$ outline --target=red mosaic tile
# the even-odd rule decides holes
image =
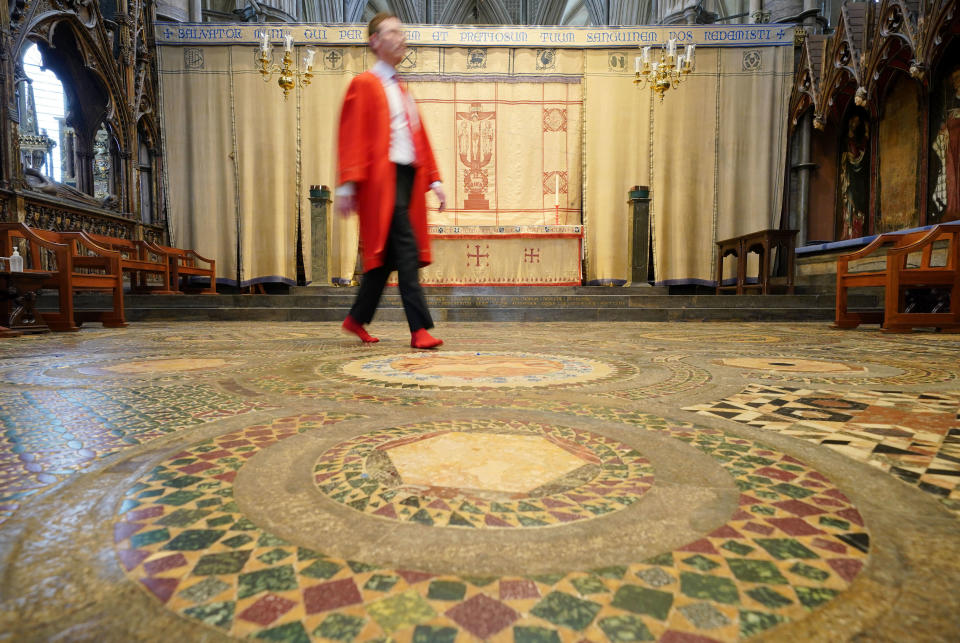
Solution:
[[[427,505],[428,508],[443,510],[450,510],[450,507],[441,499],[437,499]]]
[[[753,472],[757,475],[784,481],[791,481],[797,478],[797,474],[773,467],[763,467]]]
[[[218,446],[225,449],[231,449],[240,446],[247,446],[251,445],[250,441],[245,439],[240,439],[238,440],[232,440],[218,443]]]
[[[837,489],[831,489],[822,493],[826,495],[837,499],[843,502],[850,502],[848,498],[841,492]]]
[[[836,513],[838,516],[844,519],[854,523],[861,527],[864,526],[863,520],[861,516],[857,510],[853,508],[842,510]]]
[[[818,548],[836,553],[843,554],[847,553],[847,546],[834,540],[829,540],[822,538],[815,538],[812,542],[813,545]]]
[[[543,498],[541,502],[547,507],[552,508],[556,508],[569,507],[571,503],[567,503],[553,498]]]
[[[788,535],[793,536],[801,536],[821,534],[825,532],[811,525],[801,518],[767,518],[766,522],[773,525]]]
[[[216,467],[212,463],[206,462],[198,462],[180,468],[180,471],[187,474],[191,474],[207,470]]]
[[[513,527],[513,525],[496,517],[492,515],[488,514],[485,518],[485,522],[488,526],[501,527]]]
[[[848,582],[852,582],[854,578],[861,570],[863,566],[862,561],[855,559],[828,559],[827,562],[842,578]]]
[[[143,578],[139,581],[163,603],[167,602],[179,583],[179,579],[171,578]]]
[[[264,626],[268,625],[287,612],[295,606],[297,602],[272,594],[267,594],[258,600],[252,605],[238,615],[239,618]]]
[[[746,530],[764,535],[770,535],[774,530],[772,527],[752,522],[749,522],[743,526],[743,529]]]
[[[740,494],[738,502],[739,506],[752,505],[757,504],[762,502],[757,498],[753,497],[746,494]]]
[[[308,614],[331,610],[349,605],[361,603],[363,599],[352,578],[348,578],[324,583],[303,590],[304,602]]]
[[[541,594],[535,582],[528,580],[502,580],[499,585],[499,598],[502,600],[539,598]]]
[[[559,512],[548,512],[562,522],[566,523],[575,521],[583,519],[585,517],[579,515],[567,513]]]
[[[143,523],[119,522],[114,525],[114,537],[115,543],[120,543],[144,527]]]
[[[153,576],[168,570],[184,566],[187,564],[187,560],[180,552],[160,559],[157,559],[146,562],[143,566],[148,575]]]
[[[700,539],[677,549],[677,551],[693,552],[698,553],[718,554],[718,552],[710,541],[706,539]]]
[[[433,578],[434,574],[408,570],[397,570],[397,573],[411,586],[429,579]]]
[[[788,501],[782,501],[774,503],[775,506],[797,516],[803,517],[813,515],[822,514],[826,512],[818,507],[793,499]]]
[[[230,456],[234,454],[227,450],[221,449],[205,453],[199,454],[198,453],[198,457],[208,461]]]
[[[212,476],[216,479],[222,480],[228,482],[233,482],[237,474],[237,471],[230,471],[225,473],[214,476]]]
[[[750,520],[754,517],[752,515],[738,508],[731,516],[731,520]]]
[[[135,568],[145,559],[149,556],[149,552],[136,549],[125,549],[117,551],[118,555],[121,562],[127,571],[133,570]]]
[[[744,536],[728,525],[723,525],[707,535],[712,538],[731,538],[742,539]]]
[[[475,636],[481,638],[486,638],[506,628],[518,619],[520,615],[508,606],[483,594],[479,594],[449,610],[445,614],[464,629]]]
[[[398,516],[394,507],[391,503],[380,508],[373,512],[374,515],[378,515],[388,517],[396,520]]]

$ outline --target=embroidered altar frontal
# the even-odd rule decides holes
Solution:
[[[583,225],[561,225],[557,226],[430,226],[433,263],[421,271],[421,281],[424,285],[441,286],[580,285],[582,276],[581,268]]]

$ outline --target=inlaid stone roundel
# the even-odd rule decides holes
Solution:
[[[110,365],[99,366],[92,368],[81,368],[80,371],[94,374],[98,371],[105,371],[110,373],[127,375],[132,374],[138,375],[143,374],[204,370],[220,368],[228,364],[225,359],[175,358],[161,358],[132,361]]]
[[[391,386],[512,388],[521,387],[541,387],[589,383],[607,378],[615,372],[614,367],[599,361],[576,357],[531,354],[516,352],[425,352],[357,359],[343,365],[343,373],[371,384]]]
[[[600,516],[633,504],[653,483],[652,467],[642,454],[620,442],[582,430],[524,422],[478,421],[432,423],[387,429],[365,434],[337,445],[325,452],[315,465],[315,480],[320,490],[331,499],[360,511],[389,519],[441,527],[482,528],[529,528],[564,524]]]

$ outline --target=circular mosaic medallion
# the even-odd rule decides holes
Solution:
[[[337,502],[374,516],[435,526],[470,528],[521,528],[554,526],[601,516],[633,504],[653,483],[652,466],[638,451],[618,441],[582,430],[525,422],[475,421],[396,427],[365,434],[333,446],[318,459],[313,473],[320,491]]]
[[[542,387],[588,383],[606,378],[615,373],[614,367],[599,361],[574,357],[505,352],[452,352],[430,353],[423,352],[359,359],[346,363],[342,369],[344,374],[381,386],[394,386],[494,388]]]
[[[728,358],[717,360],[717,364],[725,366],[763,370],[808,373],[861,373],[866,372],[867,368],[854,364],[839,362],[782,357],[768,358],[757,358],[743,357],[741,358]]]
[[[636,415],[635,425],[681,442],[716,460],[740,487],[739,505],[726,523],[706,530],[699,539],[638,561],[626,555],[619,564],[593,569],[561,569],[545,574],[474,575],[416,570],[362,559],[347,559],[325,551],[321,541],[316,549],[281,538],[251,520],[234,497],[235,479],[248,460],[286,439],[347,419],[346,415],[317,415],[278,418],[268,425],[251,426],[191,446],[161,461],[126,492],[113,532],[118,558],[128,577],[176,614],[205,624],[228,636],[276,640],[492,640],[647,640],[677,638],[675,631],[700,640],[732,641],[747,638],[786,622],[800,620],[847,590],[867,562],[871,539],[857,508],[829,479],[790,455],[712,429],[670,424],[652,416]],[[550,544],[544,539],[543,556],[550,556]],[[490,546],[490,556],[498,555],[496,544]],[[642,519],[632,529],[644,529]]]
[[[216,358],[209,359],[189,358],[162,358],[154,359],[139,360],[109,365],[101,365],[94,367],[84,367],[77,370],[86,374],[100,374],[104,372],[125,375],[135,375],[157,373],[173,373],[186,371],[209,370],[223,367],[228,364],[227,360]]]

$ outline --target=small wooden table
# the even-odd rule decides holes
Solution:
[[[718,250],[716,295],[724,291],[735,291],[737,295],[744,294],[746,289],[759,289],[762,294],[770,294],[770,268],[772,249],[779,247],[786,254],[787,260],[786,290],[788,294],[794,294],[795,256],[795,247],[797,230],[777,230],[769,229],[716,242]],[[750,252],[758,253],[760,261],[758,284],[746,284],[746,275],[747,257]],[[729,254],[737,257],[737,275],[735,284],[722,285],[724,260]]]
[[[36,310],[35,305],[44,281],[53,277],[51,272],[18,272],[0,271],[0,325],[0,337],[14,337],[26,333],[44,333],[50,331],[41,314]]]

